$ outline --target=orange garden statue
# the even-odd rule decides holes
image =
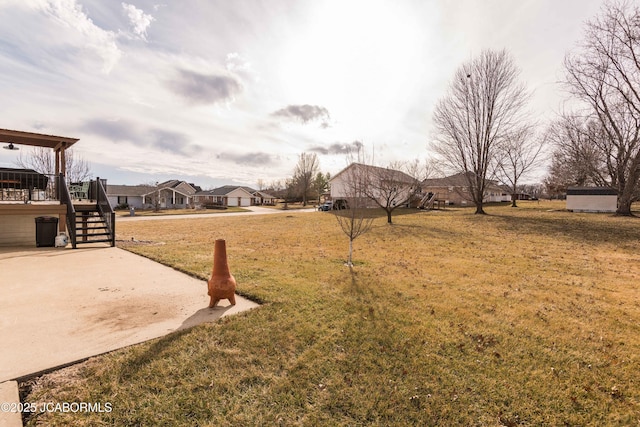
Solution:
[[[212,276],[208,283],[208,294],[210,298],[209,308],[215,307],[218,302],[223,299],[228,299],[231,305],[235,305],[235,300],[236,280],[230,273],[227,260],[226,249],[226,242],[222,239],[216,239],[214,249],[214,260]]]

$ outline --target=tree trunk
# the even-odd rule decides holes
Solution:
[[[618,203],[618,207],[616,211],[616,215],[621,216],[632,216],[631,209],[632,202],[629,194],[628,196],[623,193],[623,195],[619,198]]]
[[[392,212],[388,210],[386,211],[387,213],[387,222],[388,224],[392,224]]]
[[[353,266],[352,260],[353,244],[353,240],[350,239],[349,244],[349,250],[347,266],[351,267]]]
[[[475,214],[480,214],[484,215],[487,213],[483,210],[483,206],[481,203],[476,205],[476,209]]]
[[[517,194],[512,194],[512,202],[511,207],[518,207],[516,202],[517,198]]]

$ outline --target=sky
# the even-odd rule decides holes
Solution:
[[[541,127],[560,111],[567,96],[561,88],[563,58],[583,38],[585,22],[598,14],[603,2],[598,0],[189,0],[157,2],[149,0],[0,0],[0,128],[80,138],[73,151],[90,163],[94,174],[114,184],[141,184],[181,178],[206,188],[229,184],[257,185],[258,180],[268,183],[291,176],[301,152],[317,153],[322,171],[335,174],[347,165],[346,151],[361,142],[377,164],[430,158],[428,147],[434,132],[432,117],[436,102],[444,96],[456,69],[485,49],[508,50],[521,71],[520,79],[532,93],[529,110]],[[18,153],[25,155],[30,149],[24,146],[20,152],[0,149],[0,166],[13,167]]]

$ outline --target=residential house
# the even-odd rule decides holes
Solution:
[[[148,209],[158,207],[163,209],[167,208],[178,209],[193,206],[194,201],[193,196],[202,189],[194,184],[179,180],[170,180],[157,184],[156,186],[148,185],[109,185],[107,189],[108,198],[113,207],[117,206],[140,209]]]
[[[174,180],[168,180],[157,185],[156,188],[145,195],[147,201],[153,202],[154,197],[159,198],[159,204],[160,208],[164,209],[166,208],[177,209],[190,207],[195,205],[195,201],[193,198],[197,192],[202,191],[200,187],[192,183],[187,183],[186,181]]]
[[[357,199],[359,206],[375,207],[379,206],[372,199],[379,198],[382,205],[387,204],[382,199],[393,193],[399,202],[406,200],[411,192],[415,191],[416,180],[407,174],[397,170],[358,163],[353,163],[332,177],[329,182],[330,186],[330,196],[335,205],[342,200],[350,200]]]
[[[616,212],[617,208],[617,193],[614,189],[606,187],[569,187],[567,190],[566,205],[568,210],[575,212]]]
[[[422,190],[423,194],[435,194],[435,200],[443,201],[448,205],[462,205],[473,204],[473,199],[469,191],[469,185],[468,180],[464,173],[457,174],[442,178],[425,179],[422,183]],[[486,187],[483,202],[507,202],[512,200],[508,190],[494,181],[488,181]]]
[[[251,206],[256,204],[256,196],[252,193],[255,191],[247,187],[228,185],[206,191],[201,191],[195,194],[194,198],[197,206],[205,206],[209,205],[243,207],[244,206]]]
[[[115,185],[109,184],[107,187],[107,196],[112,207],[125,207],[138,209],[151,208],[152,204],[149,199],[145,203],[145,195],[149,194],[157,188],[149,185]]]
[[[263,205],[274,206],[276,203],[276,197],[262,191],[255,191],[251,194],[253,194],[255,198],[255,204],[258,205]]]
[[[261,205],[275,205],[276,201],[275,197],[264,192],[258,191],[246,186],[239,186],[227,185],[210,190],[204,191],[200,191],[194,195],[194,203],[198,206],[205,206],[209,205],[243,207]]]

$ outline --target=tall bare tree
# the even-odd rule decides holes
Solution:
[[[462,65],[456,72],[446,96],[437,103],[434,114],[436,137],[431,147],[454,172],[462,172],[467,179],[470,194],[476,207],[476,214],[484,214],[483,205],[484,193],[490,178],[491,171],[495,170],[500,152],[506,139],[524,124],[524,108],[529,96],[524,85],[517,80],[519,73],[510,55],[505,50],[499,51],[485,50],[476,58]]]
[[[315,177],[319,170],[319,161],[316,153],[300,153],[294,172],[293,178],[299,187],[303,202],[303,206],[307,206],[307,198]]]
[[[566,85],[570,93],[587,107],[582,114],[597,121],[603,130],[603,138],[593,142],[604,157],[610,168],[610,185],[618,191],[618,215],[631,215],[631,205],[638,197],[638,186],[640,179],[640,10],[637,3],[626,1],[604,3],[600,15],[587,23],[584,39],[575,51],[565,57]]]
[[[32,169],[42,174],[46,174],[51,175],[55,174],[55,159],[53,150],[45,147],[32,147],[30,151],[24,155],[21,152],[16,161],[17,165],[22,168]],[[65,151],[66,177],[69,182],[81,182],[91,178],[92,176],[90,165],[81,157],[76,155],[72,148]]]
[[[504,141],[502,149],[502,153],[496,169],[496,175],[501,183],[509,187],[511,193],[512,203],[511,207],[517,207],[517,202],[518,184],[533,170],[540,165],[543,159],[542,152],[545,140],[541,137],[535,136],[531,127],[522,127]]]

